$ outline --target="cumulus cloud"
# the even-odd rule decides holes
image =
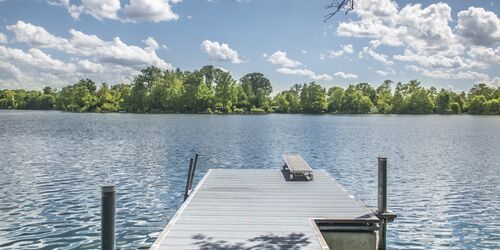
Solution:
[[[354,53],[354,49],[352,44],[348,44],[344,45],[341,45],[342,49],[345,53],[351,54]]]
[[[359,53],[359,57],[362,58],[370,58],[377,61],[382,63],[386,65],[392,65],[394,62],[390,60],[389,60],[387,55],[376,52],[375,50],[369,47],[364,47],[362,51]]]
[[[82,0],[82,4],[87,12],[91,15],[100,20],[105,19],[118,19],[118,12],[121,8],[120,4],[120,0],[109,0],[105,1],[99,0]]]
[[[5,82],[17,82],[21,81],[24,75],[19,68],[18,68],[10,63],[4,61],[0,61],[0,79],[1,79]],[[0,87],[9,87],[7,86],[1,86],[0,82]]]
[[[294,75],[305,76],[311,79],[316,80],[331,80],[333,79],[330,75],[326,74],[317,74],[310,70],[306,69],[292,69],[283,67],[277,69],[277,72],[280,73],[288,75]]]
[[[413,65],[407,65],[406,68],[413,71],[420,73],[423,75],[435,78],[450,79],[481,79],[488,82],[491,77],[484,73],[473,71],[467,70],[469,71],[455,71],[452,69],[428,69],[420,67]]]
[[[201,44],[201,50],[208,54],[209,58],[216,61],[221,61],[230,62],[235,64],[242,63],[242,61],[239,57],[238,52],[232,49],[225,43],[220,43],[216,41],[204,40]]]
[[[69,0],[48,0],[48,4],[65,7],[70,15],[75,19],[78,19],[82,13],[88,14],[99,20],[110,19],[135,22],[138,21],[148,21],[155,22],[177,20],[179,17],[172,9],[171,5],[182,1],[180,0],[132,0],[122,8],[121,7],[120,0],[109,0],[105,1],[99,0],[82,0],[81,5],[71,4]],[[119,15],[123,12],[124,17]]]
[[[178,14],[174,13],[171,7],[170,3],[176,3],[181,1],[175,0],[171,1],[161,0],[130,0],[130,4],[125,5],[124,10],[125,15],[129,20],[136,21],[150,21],[155,22],[175,20],[179,18]]]
[[[7,43],[7,36],[4,34],[0,32],[0,44],[5,43]]]
[[[341,45],[341,50],[336,50],[338,51],[333,50],[329,50],[327,51],[330,58],[334,58],[339,57],[345,54],[350,54],[354,53],[354,49],[351,43],[346,45]]]
[[[358,78],[358,76],[354,74],[350,74],[342,72],[343,71],[339,71],[335,73],[334,76],[346,79],[354,79]]]
[[[381,70],[376,70],[376,74],[380,75],[381,76],[386,76],[390,73],[389,72]]]
[[[6,28],[14,33],[16,41],[27,43],[35,47],[44,48],[50,48],[57,49],[63,52],[82,56],[91,57],[102,62],[113,63],[138,69],[148,66],[153,65],[163,69],[170,69],[173,67],[157,56],[154,48],[149,47],[145,49],[132,45],[126,45],[118,36],[109,41],[105,41],[94,35],[89,35],[73,29],[69,31],[71,35],[69,39],[58,37],[51,34],[42,27],[33,25],[19,20],[17,24],[8,26]],[[148,47],[155,42],[153,38],[146,40],[149,41]]]
[[[158,49],[160,46],[157,41],[153,38],[152,37],[148,37],[144,42],[148,45],[149,48],[154,49]]]
[[[144,41],[148,46],[144,48],[127,44],[117,36],[110,41],[103,40],[95,35],[86,34],[73,29],[69,31],[70,36],[66,38],[55,36],[42,27],[20,21],[6,28],[14,34],[14,42],[26,43],[33,48],[26,50],[0,46],[0,60],[11,63],[14,67],[26,69],[24,81],[28,83],[37,84],[65,85],[74,81],[81,77],[92,77],[97,80],[112,82],[119,82],[128,80],[141,69],[152,65],[164,69],[172,69],[172,65],[157,56],[156,51],[160,46],[153,37],[149,37]],[[68,62],[54,58],[42,50],[47,48],[54,49],[72,56]],[[15,68],[3,65],[3,71],[15,72]],[[36,76],[35,81],[29,76]],[[7,79],[2,75],[2,80]]]
[[[48,72],[55,74],[61,74],[74,71],[74,65],[65,63],[62,61],[52,58],[51,55],[45,53],[39,49],[35,48],[31,48],[26,52],[22,50],[13,48],[9,48],[4,46],[0,46],[0,58],[7,61],[19,63],[27,68],[33,68],[41,71]]]
[[[274,65],[277,65],[283,67],[296,67],[300,65],[301,65],[301,63],[295,60],[293,60],[287,57],[287,53],[279,50],[268,56],[265,52],[263,56],[269,62]]]
[[[495,13],[486,10],[482,8],[471,7],[467,10],[461,11],[458,14],[458,19],[456,28],[458,33],[465,40],[475,45],[482,46],[491,46],[496,45],[500,43],[500,20]]]
[[[85,9],[86,8],[82,5],[78,5],[70,4],[70,1],[68,0],[48,0],[47,2],[52,5],[65,7],[68,11],[69,14],[75,19],[79,19],[79,17],[81,14]]]
[[[372,40],[359,53],[359,58],[371,58],[385,65],[395,64],[391,59],[407,63],[414,63],[418,65],[407,65],[407,69],[430,77],[452,79],[476,79],[485,78],[486,74],[476,71],[480,69],[485,69],[497,64],[499,52],[497,47],[500,42],[500,21],[495,13],[479,8],[472,7],[457,14],[457,27],[451,27],[452,15],[451,7],[447,4],[442,2],[424,6],[420,4],[408,4],[400,8],[394,0],[359,0],[354,11],[358,18],[354,20],[340,22],[336,30],[338,35],[348,37],[371,38]],[[376,51],[381,45],[393,47],[402,47],[404,53],[389,56]],[[387,73],[386,71],[375,72],[380,75]]]
[[[481,62],[483,62],[487,64],[500,64],[500,46],[495,49],[479,46],[474,46],[469,49],[468,54],[468,55],[476,61]]]
[[[20,21],[15,24],[6,26],[7,30],[13,32],[15,36],[15,40],[18,42],[24,42],[29,44],[33,46],[45,48],[48,47],[54,47],[60,49],[69,42],[63,38],[57,37],[49,33],[45,28]]]

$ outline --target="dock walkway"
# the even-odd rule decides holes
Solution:
[[[315,181],[286,181],[286,174],[279,170],[234,169],[210,169],[159,236],[151,249],[321,249],[327,249],[325,242],[316,236],[319,232],[312,219],[356,220],[363,219],[379,221],[368,209],[350,194],[324,171],[315,171]]]

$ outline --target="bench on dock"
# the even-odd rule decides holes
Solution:
[[[283,170],[288,170],[290,173],[290,180],[292,180],[297,176],[304,176],[307,180],[312,181],[313,179],[313,171],[312,169],[299,154],[295,153],[292,153],[288,154],[283,154],[283,157],[285,161],[285,163],[283,167]]]

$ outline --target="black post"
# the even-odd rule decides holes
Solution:
[[[387,210],[387,158],[379,157],[378,160],[378,211],[381,213],[385,213]]]
[[[116,211],[115,204],[115,199],[116,193],[114,184],[107,184],[101,186],[101,246],[102,250],[115,250],[115,215]]]
[[[187,176],[186,189],[185,187],[184,201],[186,200],[189,195],[190,186],[191,182],[191,178],[193,169],[193,158],[190,159],[188,174]]]
[[[196,169],[198,159],[199,155],[199,154],[196,153],[195,156],[194,160],[193,167],[191,175],[191,182],[189,186],[190,190],[192,187],[192,182],[193,182]]]
[[[387,159],[383,157],[379,157],[378,160],[378,215],[382,215],[387,212]],[[386,249],[386,238],[387,224],[387,220],[384,216],[380,216],[380,223],[379,240],[378,249]]]

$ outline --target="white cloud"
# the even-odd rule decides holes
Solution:
[[[474,46],[469,49],[468,54],[470,57],[479,62],[483,62],[485,63],[494,65],[495,64],[500,64],[500,47],[499,45],[496,49],[483,47],[481,46]]]
[[[82,3],[86,11],[87,12],[99,20],[106,19],[118,19],[118,12],[121,8],[120,4],[120,0],[108,0],[104,1],[100,0],[82,0]]]
[[[327,50],[328,54],[330,58],[334,58],[339,57],[345,54],[350,54],[354,53],[354,49],[351,43],[346,45],[341,45],[341,47],[342,49],[337,51],[333,50]]]
[[[301,50],[302,55],[303,54],[307,54],[307,51],[305,50]]]
[[[97,61],[116,64],[137,69],[153,65],[163,69],[170,69],[173,67],[157,56],[154,48],[149,47],[154,40],[149,39],[148,47],[144,49],[137,46],[129,45],[125,44],[119,37],[115,37],[112,41],[105,41],[94,35],[89,35],[73,29],[70,30],[71,37],[68,39],[55,36],[51,34],[42,27],[33,25],[19,20],[16,25],[6,26],[10,30],[15,34],[16,41],[27,43],[35,47],[46,48],[54,48],[66,53],[82,56],[91,57]]]
[[[456,27],[458,34],[460,34],[464,40],[468,41],[474,45],[485,46],[491,46],[496,45],[500,43],[500,20],[495,13],[486,10],[482,8],[471,7],[467,10],[461,11],[458,14],[458,23]]]
[[[68,12],[74,19],[78,19],[82,13],[86,13],[94,17],[99,20],[107,19],[111,19],[123,21],[130,21],[134,22],[139,21],[150,21],[155,22],[175,20],[179,18],[178,14],[174,13],[171,7],[171,4],[179,3],[182,0],[131,0],[122,10],[120,0],[81,0],[82,5],[71,4],[69,0],[48,0],[47,2],[52,5],[61,6],[66,8]],[[123,13],[126,17],[120,17],[119,13]]]
[[[455,56],[451,57],[443,55],[438,54],[434,55],[420,55],[413,52],[407,49],[403,55],[395,55],[392,57],[396,60],[410,62],[418,62],[420,65],[428,67],[435,67],[458,68],[470,68],[474,67],[481,68],[485,68],[487,65],[469,59],[465,59],[459,56]]]
[[[416,63],[420,66],[408,65],[407,69],[435,78],[462,79],[485,78],[485,73],[473,71],[479,69],[485,69],[498,64],[500,51],[497,46],[500,42],[500,21],[495,13],[479,8],[470,7],[468,10],[460,11],[457,16],[457,24],[455,28],[451,28],[452,14],[451,7],[447,4],[442,2],[425,6],[421,4],[408,4],[400,8],[394,0],[359,0],[354,11],[358,19],[340,22],[337,28],[337,34],[341,36],[367,38],[372,38],[368,45],[359,53],[359,58],[370,58],[389,66],[394,63],[391,58],[401,62]],[[376,51],[382,45],[403,48],[404,53],[389,56]],[[382,76],[386,71],[375,72]]]
[[[354,53],[354,49],[352,44],[348,44],[344,45],[341,45],[342,49],[345,53],[351,54]]]
[[[218,61],[225,61],[237,64],[242,62],[242,61],[239,57],[237,51],[234,50],[229,47],[228,44],[222,43],[215,41],[206,40],[201,43],[201,49],[206,53],[207,53],[210,59]]]
[[[88,73],[97,73],[102,72],[106,69],[105,68],[102,64],[92,62],[86,59],[85,60],[81,60],[77,62],[77,64],[80,68],[79,67],[79,72]]]
[[[0,32],[0,44],[5,43],[7,43],[7,36],[4,34]]]
[[[377,70],[376,73],[377,74],[381,76],[386,76],[390,73],[389,72],[381,70]]]
[[[294,75],[305,76],[311,79],[316,80],[331,80],[333,79],[330,75],[326,74],[319,74],[319,75],[310,70],[306,69],[292,69],[283,67],[277,69],[277,72],[280,73],[288,75]]]
[[[154,49],[158,49],[160,46],[157,41],[153,38],[152,37],[148,37],[144,42],[148,45],[149,48]]]
[[[346,79],[354,79],[358,78],[358,76],[354,74],[351,74],[345,73],[341,71],[334,73],[334,76]]]
[[[467,70],[469,71],[457,71],[453,69],[429,69],[423,68],[413,65],[407,65],[406,68],[413,71],[417,72],[429,77],[445,79],[474,79],[485,82],[490,82],[492,78],[488,75],[484,73],[473,71]]]
[[[291,59],[287,57],[287,53],[279,50],[268,56],[265,52],[262,56],[269,62],[274,65],[278,65],[278,66],[290,68],[291,67],[296,67],[300,65],[301,65],[301,63],[297,61]]]
[[[176,1],[156,0],[130,0],[130,4],[125,5],[124,10],[125,15],[129,20],[136,21],[150,21],[155,22],[175,20],[179,18],[178,14],[174,13],[171,7],[170,3],[177,3],[181,1],[174,0]]]
[[[19,68],[18,68],[10,63],[2,61],[0,61],[0,79],[1,79],[5,82],[9,81],[12,82],[17,82],[21,81],[24,75]],[[0,82],[0,87],[5,88],[9,86],[1,86]]]
[[[65,7],[68,11],[68,12],[74,19],[78,19],[80,15],[85,9],[86,8],[82,5],[72,5],[69,0],[48,0],[47,2],[52,5]]]
[[[359,55],[360,59],[364,57],[373,59],[386,65],[392,65],[394,62],[390,60],[389,60],[387,55],[375,52],[372,48],[368,47],[364,47],[362,51],[360,51]]]
[[[89,35],[71,28],[69,38],[64,38],[53,35],[41,27],[19,21],[14,25],[7,26],[6,28],[14,33],[15,41],[29,44],[33,47],[25,51],[18,49],[0,46],[0,60],[9,62],[14,66],[22,69],[26,77],[19,81],[19,83],[31,85],[26,88],[38,87],[43,83],[53,85],[67,85],[77,80],[81,77],[87,77],[112,83],[127,81],[141,69],[150,66],[156,66],[162,69],[173,69],[171,65],[157,56],[156,51],[161,46],[150,36],[144,41],[148,46],[144,48],[127,44],[117,37],[108,42],[94,35]],[[54,49],[73,57],[67,62],[55,58],[41,50],[47,48]],[[10,72],[14,72],[14,68],[3,65],[4,71],[8,68]],[[1,76],[0,80],[5,80],[5,76]]]
[[[53,47],[61,49],[64,45],[68,44],[68,40],[50,34],[47,30],[42,27],[33,25],[19,20],[16,24],[6,26],[7,30],[13,32],[15,36],[15,40],[18,42],[24,42],[29,44],[33,46],[45,48],[49,47]]]
[[[0,58],[7,61],[11,62],[15,62],[28,67],[22,67],[27,69],[31,68],[46,72],[57,74],[61,74],[71,72],[73,72],[75,68],[73,64],[70,63],[68,64],[56,59],[53,59],[51,56],[36,48],[32,48],[25,52],[22,50],[13,48],[9,48],[4,46],[0,46]]]
[[[359,1],[356,12],[361,20],[340,23],[337,29],[337,33],[342,36],[375,38],[383,44],[391,46],[406,46],[410,48],[427,54],[438,53],[458,53],[462,51],[463,47],[456,38],[448,24],[451,19],[451,9],[447,4],[443,3],[432,4],[425,8],[422,8],[421,4],[407,5],[398,12],[397,5],[394,1],[386,0],[369,0],[364,1]],[[380,6],[388,6],[383,9]]]
[[[342,50],[336,51],[332,50],[328,50],[328,53],[330,58],[334,58],[342,56],[344,53],[344,51]]]

